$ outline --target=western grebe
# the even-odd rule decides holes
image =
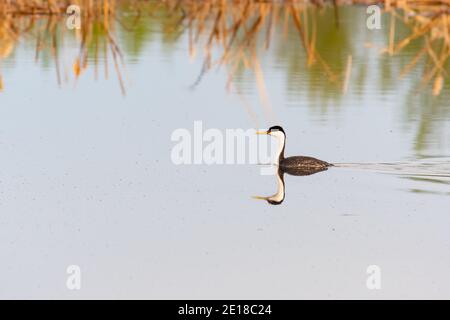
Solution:
[[[258,131],[257,134],[265,134],[273,136],[278,140],[279,145],[276,158],[276,163],[282,171],[294,175],[304,175],[305,171],[311,170],[312,171],[317,170],[322,171],[333,165],[324,161],[312,157],[302,156],[294,156],[285,158],[284,154],[286,138],[286,134],[281,126],[272,126],[266,131]],[[298,174],[295,173],[297,170]]]
[[[275,163],[278,167],[277,174],[278,189],[274,195],[265,197],[259,196],[254,196],[255,199],[266,200],[269,204],[278,205],[284,201],[285,197],[285,188],[284,175],[285,173],[296,176],[305,176],[314,174],[323,171],[328,170],[329,167],[334,165],[312,157],[300,156],[284,157],[285,144],[286,140],[286,134],[281,126],[272,126],[266,131],[258,131],[257,134],[265,134],[273,136],[277,139],[279,144]]]

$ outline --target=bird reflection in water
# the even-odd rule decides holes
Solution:
[[[320,172],[328,170],[329,169],[325,167],[319,168],[285,168],[279,167],[276,174],[278,186],[276,193],[270,196],[262,197],[264,196],[254,196],[253,198],[261,200],[266,200],[269,204],[274,205],[279,205],[284,201],[285,197],[285,189],[284,174],[286,173],[290,175],[299,176],[306,176],[314,174]]]

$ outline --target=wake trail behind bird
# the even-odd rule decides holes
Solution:
[[[398,175],[417,176],[424,176],[435,177],[450,178],[450,157],[444,157],[442,158],[420,159],[416,160],[397,162],[362,163],[333,163],[334,168],[341,168],[361,170],[369,170],[375,172]]]

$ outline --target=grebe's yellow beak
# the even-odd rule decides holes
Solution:
[[[256,134],[262,135],[263,134],[267,135],[269,134],[265,131],[256,131]]]
[[[268,197],[254,196],[251,197],[254,199],[263,200],[267,200]]]

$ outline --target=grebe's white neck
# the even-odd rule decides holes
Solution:
[[[274,195],[267,197],[263,197],[257,196],[253,197],[253,198],[261,200],[266,200],[268,203],[273,204],[281,204],[284,200],[285,195],[284,186],[284,181],[283,174],[284,173],[279,170],[277,170],[277,178],[278,186],[277,191]]]
[[[275,161],[275,164],[279,165],[279,162],[284,159],[284,153],[286,137],[283,131],[273,131],[269,133],[269,134],[277,139],[278,144]]]
[[[277,172],[277,179],[278,185],[277,192],[273,195],[266,197],[256,196],[253,198],[261,200],[265,200],[270,204],[274,205],[278,205],[282,203],[284,201],[285,195],[285,186],[284,181],[283,174],[284,173],[279,170]]]
[[[284,200],[285,194],[285,187],[284,183],[283,178],[280,173],[281,172],[278,172],[277,177],[278,187],[277,192],[273,195],[267,198],[270,202],[279,204],[280,203]]]

